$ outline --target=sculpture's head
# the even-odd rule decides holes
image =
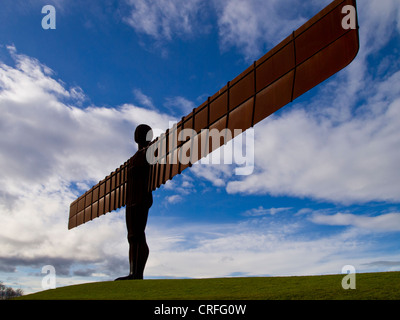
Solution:
[[[141,124],[136,127],[136,128],[134,136],[136,144],[137,142],[139,146],[139,149],[145,147],[152,141],[153,137],[153,132],[150,126],[149,126],[145,124]]]

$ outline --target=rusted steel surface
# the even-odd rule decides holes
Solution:
[[[354,59],[358,52],[359,46],[358,29],[343,29],[342,24],[343,17],[342,8],[347,5],[356,6],[356,0],[335,0],[328,6],[285,39],[217,92],[166,132],[152,142],[150,146],[151,150],[158,150],[157,161],[150,170],[150,189],[154,190],[201,158],[228,141],[230,137],[217,143],[211,143],[204,129],[230,130],[239,129],[243,131],[253,126],[345,67]],[[125,205],[126,179],[126,162],[72,203],[70,208],[69,229],[79,225]],[[196,156],[192,157],[186,164],[176,160],[193,144],[199,148]],[[194,129],[195,135],[182,141],[178,140],[183,129]]]
[[[84,223],[94,219],[102,215],[125,206],[126,192],[127,166],[127,162],[126,162],[101,181],[70,204],[70,209],[68,229],[71,229]]]

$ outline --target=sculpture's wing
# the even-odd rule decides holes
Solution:
[[[359,47],[358,27],[354,29],[344,29],[341,24],[348,12],[343,10],[344,6],[351,5],[356,9],[356,0],[336,0],[329,5],[234,79],[185,117],[176,125],[154,141],[150,147],[150,152],[153,164],[150,177],[151,181],[150,189],[154,190],[201,158],[227,142],[231,136],[219,143],[211,141],[206,129],[217,129],[221,132],[225,128],[230,130],[233,138],[234,129],[246,130],[262,120],[345,67],[356,57]],[[182,129],[194,129],[193,137],[185,139],[181,138]],[[180,161],[182,153],[189,152],[191,159],[185,162]],[[198,150],[193,153],[193,146],[198,146]],[[358,19],[355,11],[354,19]]]
[[[151,166],[149,190],[154,190],[176,175],[232,138],[228,135],[226,139],[210,141],[209,131],[203,129],[216,129],[220,132],[224,129],[229,129],[233,134],[235,129],[246,130],[262,120],[345,67],[356,57],[359,47],[358,29],[344,29],[341,22],[346,16],[342,12],[344,6],[350,5],[356,8],[356,0],[335,0],[329,5],[238,76],[186,116],[178,123],[152,142],[148,149]],[[70,207],[69,230],[79,225],[125,205],[127,162],[125,163],[72,203]],[[186,139],[181,138],[182,129],[193,129],[193,136]],[[177,161],[188,151],[190,151],[189,161]],[[193,152],[193,145],[198,147],[197,152]]]
[[[127,161],[118,168],[81,196],[71,203],[69,218],[68,229],[71,229],[102,215],[125,206],[126,202]]]

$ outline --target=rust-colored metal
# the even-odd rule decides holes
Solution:
[[[359,48],[358,26],[354,29],[344,29],[341,24],[344,17],[342,10],[344,6],[350,5],[356,8],[356,0],[335,0],[329,5],[236,77],[188,115],[182,118],[180,122],[150,144],[151,150],[161,150],[157,161],[150,170],[150,189],[154,190],[201,158],[230,140],[221,138],[220,144],[210,143],[202,129],[216,129],[221,130],[228,128],[232,132],[236,129],[246,130],[347,66],[357,55]],[[124,206],[126,201],[127,162],[73,202],[70,207],[69,229]],[[190,159],[189,163],[182,163],[176,160],[188,144],[200,140],[198,156]],[[192,128],[198,134],[189,141],[189,136],[185,141],[177,140],[183,129]],[[159,148],[160,144],[166,148]]]
[[[84,194],[71,203],[70,210],[68,228],[71,229],[84,223],[94,219],[102,215],[125,206],[126,173],[127,162],[126,162],[118,168],[103,180],[101,181]]]

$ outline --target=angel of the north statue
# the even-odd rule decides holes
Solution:
[[[70,210],[68,228],[71,229],[126,205],[126,218],[128,233],[130,272],[128,276],[118,279],[142,279],[149,251],[144,233],[149,209],[152,204],[152,192],[170,179],[233,138],[236,132],[243,132],[350,64],[357,55],[359,48],[359,41],[356,0],[335,0],[244,71],[213,95],[153,141],[151,128],[145,125],[137,126],[135,133],[135,140],[138,144],[138,150],[135,155],[70,204]],[[210,133],[214,130],[221,132],[225,130],[234,133],[212,142]]]

